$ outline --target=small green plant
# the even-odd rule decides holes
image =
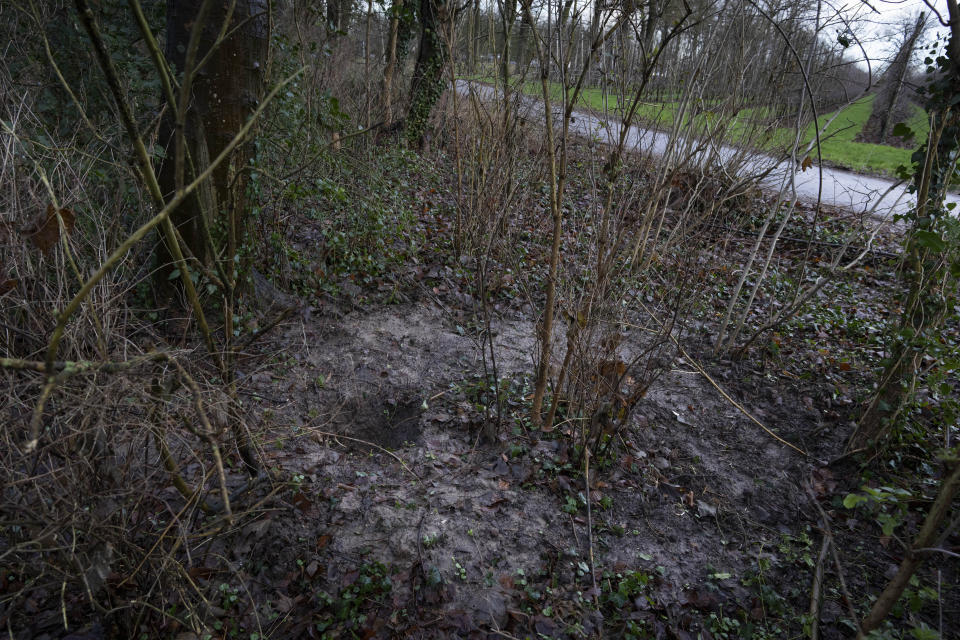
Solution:
[[[295,494],[300,493],[302,485],[305,480],[304,474],[294,473],[291,477],[290,483],[292,491]]]
[[[315,616],[318,620],[315,624],[316,631],[321,633],[320,637],[326,640],[343,637],[358,637],[368,619],[368,611],[385,605],[393,586],[386,567],[381,563],[375,562],[360,566],[352,582],[342,588],[336,598],[326,591],[320,590],[315,593],[315,600],[320,610]]]
[[[229,611],[236,607],[239,599],[238,590],[230,585],[222,582],[219,586],[219,591],[221,595],[221,608],[227,611]]]
[[[873,488],[865,486],[861,488],[864,493],[850,493],[843,499],[843,506],[848,509],[862,508],[872,514],[885,536],[891,536],[897,527],[903,523],[907,512],[907,501],[911,496],[910,492],[904,489],[893,487],[886,487]]]
[[[579,504],[576,498],[571,495],[566,495],[565,503],[561,506],[561,510],[569,514],[573,515],[577,513],[579,509]]]
[[[723,615],[722,608],[719,613],[711,613],[706,622],[707,629],[713,634],[713,637],[723,639],[732,639],[741,637],[740,631],[742,626],[738,619]]]
[[[467,577],[466,570],[458,561],[454,555],[451,559],[453,563],[453,566],[458,578],[462,581],[466,581]]]
[[[627,572],[613,574],[609,573],[604,573],[604,584],[607,589],[602,596],[602,600],[611,604],[618,609],[626,606],[639,596],[645,593],[652,584],[652,577],[644,571],[625,571]]]
[[[623,617],[622,612],[634,610],[636,601],[642,599],[646,600],[647,606],[655,607],[656,603],[651,596],[650,591],[655,578],[642,570],[616,573],[605,572],[600,584],[601,592],[599,600],[601,611],[608,620],[610,627],[617,630],[617,636],[633,640],[640,640],[650,637],[649,629],[641,622]]]
[[[811,552],[813,542],[809,534],[809,528],[805,528],[795,535],[787,534],[783,535],[777,548],[787,562],[795,563],[799,563],[809,568],[813,568],[815,564]]]

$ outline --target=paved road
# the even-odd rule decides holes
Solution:
[[[673,157],[681,157],[690,151],[699,162],[739,166],[737,175],[758,175],[770,170],[761,183],[764,188],[775,192],[793,176],[798,199],[815,202],[820,191],[821,203],[858,211],[873,210],[875,214],[886,216],[907,211],[914,203],[913,197],[906,193],[906,186],[884,178],[864,175],[840,169],[815,166],[801,172],[789,161],[779,162],[771,156],[724,145],[705,145],[700,149],[695,149],[697,141],[673,137],[661,131],[649,130],[635,125],[628,128],[626,145],[628,149],[661,157],[668,154]],[[619,138],[622,126],[619,121],[612,119],[606,120],[588,112],[575,112],[571,129],[577,135],[611,143]],[[533,98],[525,100],[526,117],[543,118],[542,102]],[[497,94],[492,86],[472,83],[483,99],[491,99]],[[458,93],[469,94],[471,84],[466,81],[457,81]],[[946,201],[960,203],[959,194],[949,194]]]

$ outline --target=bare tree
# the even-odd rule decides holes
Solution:
[[[902,42],[893,60],[886,71],[881,82],[881,88],[874,102],[871,117],[875,124],[879,143],[885,144],[897,115],[910,62],[919,41],[926,28],[927,22],[927,13],[920,12],[911,26],[905,24]]]

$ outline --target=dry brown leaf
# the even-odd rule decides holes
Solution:
[[[812,158],[808,154],[801,163],[801,170],[804,172],[813,166]]]
[[[189,577],[196,579],[207,579],[214,575],[215,573],[214,569],[208,567],[202,566],[197,566],[195,567],[191,567],[188,571]]]
[[[45,214],[41,215],[31,226],[23,231],[31,243],[41,251],[46,253],[60,241],[60,222],[55,207],[50,203]],[[75,223],[75,214],[71,209],[61,208],[58,215],[68,236],[71,232]]]

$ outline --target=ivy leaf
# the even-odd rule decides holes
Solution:
[[[918,245],[936,252],[942,252],[946,249],[947,245],[940,235],[932,231],[921,229],[914,232],[914,238]]]
[[[960,261],[954,261],[949,265],[950,272],[953,277],[960,279]]]
[[[914,640],[938,640],[940,636],[939,632],[924,625],[922,626],[911,629],[911,634]]]
[[[848,509],[852,509],[862,503],[866,502],[869,499],[865,496],[860,494],[848,494],[843,501],[843,506]]]

